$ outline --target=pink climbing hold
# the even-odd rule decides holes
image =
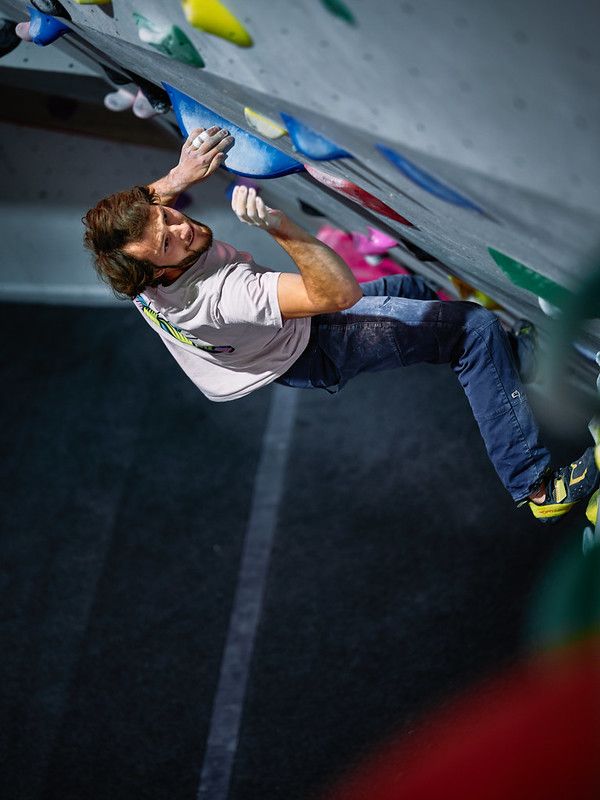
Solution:
[[[368,236],[362,233],[356,231],[352,233],[354,244],[358,252],[364,255],[373,255],[386,253],[393,247],[398,246],[399,242],[395,239],[387,234],[371,226],[367,226],[368,232]]]
[[[324,225],[318,231],[317,238],[326,244],[346,262],[352,271],[358,282],[366,282],[390,275],[397,274],[412,274],[408,269],[393,259],[377,256],[371,254],[368,259],[356,249],[355,238],[359,234],[346,232],[328,225]],[[370,263],[371,259],[375,263]]]
[[[309,164],[304,164],[304,167],[311,176],[321,183],[337,192],[357,201],[360,205],[398,222],[411,228],[415,226],[389,206],[384,203],[376,197],[347,179],[332,175],[322,171]]]
[[[15,32],[18,37],[24,41],[29,42],[33,42],[33,37],[30,31],[30,21],[21,22],[16,25]]]

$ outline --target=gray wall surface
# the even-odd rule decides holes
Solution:
[[[102,65],[124,70],[157,87],[165,81],[245,130],[245,106],[278,120],[280,111],[293,115],[355,156],[318,163],[297,151],[288,136],[269,142],[281,151],[371,192],[413,223],[412,230],[332,194],[305,174],[264,182],[265,196],[314,228],[315,224],[298,214],[299,197],[323,209],[330,222],[350,231],[375,223],[428,253],[429,259],[497,299],[511,313],[532,318],[543,327],[550,324],[540,311],[536,294],[511,284],[489,255],[494,247],[562,286],[575,290],[600,245],[600,102],[600,12],[596,4],[581,1],[550,7],[541,0],[472,3],[468,0],[406,2],[347,0],[356,23],[352,26],[315,0],[273,5],[263,0],[228,0],[226,6],[250,32],[254,45],[245,49],[190,25],[177,1],[145,3],[142,12],[154,25],[179,25],[207,63],[202,69],[168,58],[140,39],[132,13],[141,9],[129,0],[116,0],[108,5],[83,5],[65,0],[69,32],[46,49],[23,43],[1,61],[0,69],[31,69],[34,58],[54,51],[69,63],[41,69],[81,72],[82,77],[104,76]],[[27,132],[2,128],[3,151],[16,179],[2,188],[3,218],[8,228],[0,282],[3,297],[32,294],[37,284],[40,297],[100,297],[98,289],[81,276],[78,216],[101,195],[141,180],[150,180],[170,165],[177,152],[155,154],[137,144],[71,141],[63,134],[44,134],[47,146],[36,152]],[[391,146],[416,166],[483,209],[484,215],[448,202],[409,179],[375,149],[377,143]],[[231,216],[222,192],[226,176],[209,191],[196,192],[201,216],[227,239]],[[25,0],[0,0],[0,11],[15,22],[29,17]],[[44,236],[30,235],[20,204],[33,202]],[[236,227],[231,234],[241,248],[248,232]],[[593,348],[600,343],[595,322],[587,331]],[[157,124],[175,124],[171,110]]]
[[[93,137],[74,136],[56,131],[44,131],[4,123],[0,125],[0,167],[6,179],[0,183],[0,298],[6,300],[93,304],[113,304],[118,302],[107,287],[96,277],[90,256],[82,247],[84,227],[80,219],[101,197],[133,185],[147,183],[167,173],[178,161],[178,148],[175,142],[172,151],[146,146],[112,142]],[[293,264],[285,252],[266,234],[239,222],[230,207],[225,193],[229,178],[219,174],[189,193],[194,202],[186,209],[186,213],[205,222],[213,229],[215,237],[233,243],[240,249],[252,252],[257,262],[283,270],[293,270]]]

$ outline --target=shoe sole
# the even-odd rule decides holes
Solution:
[[[578,501],[570,503],[553,504],[545,505],[541,505],[531,502],[528,504],[534,517],[541,522],[556,522],[569,512],[576,505]]]

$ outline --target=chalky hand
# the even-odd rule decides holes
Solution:
[[[257,193],[255,189],[240,185],[234,188],[232,199],[232,208],[239,220],[247,224],[258,227],[264,230],[275,231],[281,226],[284,218],[283,212],[268,207]]]
[[[227,151],[233,146],[234,137],[229,135],[227,130],[215,126],[206,130],[202,128],[197,128],[191,131],[182,148],[179,162],[175,169],[178,178],[182,185],[188,186],[206,179],[224,163]]]

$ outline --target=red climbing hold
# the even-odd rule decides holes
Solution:
[[[356,201],[361,205],[369,209],[409,227],[415,227],[412,223],[402,216],[389,206],[370,193],[348,180],[322,171],[309,164],[304,164],[305,168],[313,178],[331,189]]]

